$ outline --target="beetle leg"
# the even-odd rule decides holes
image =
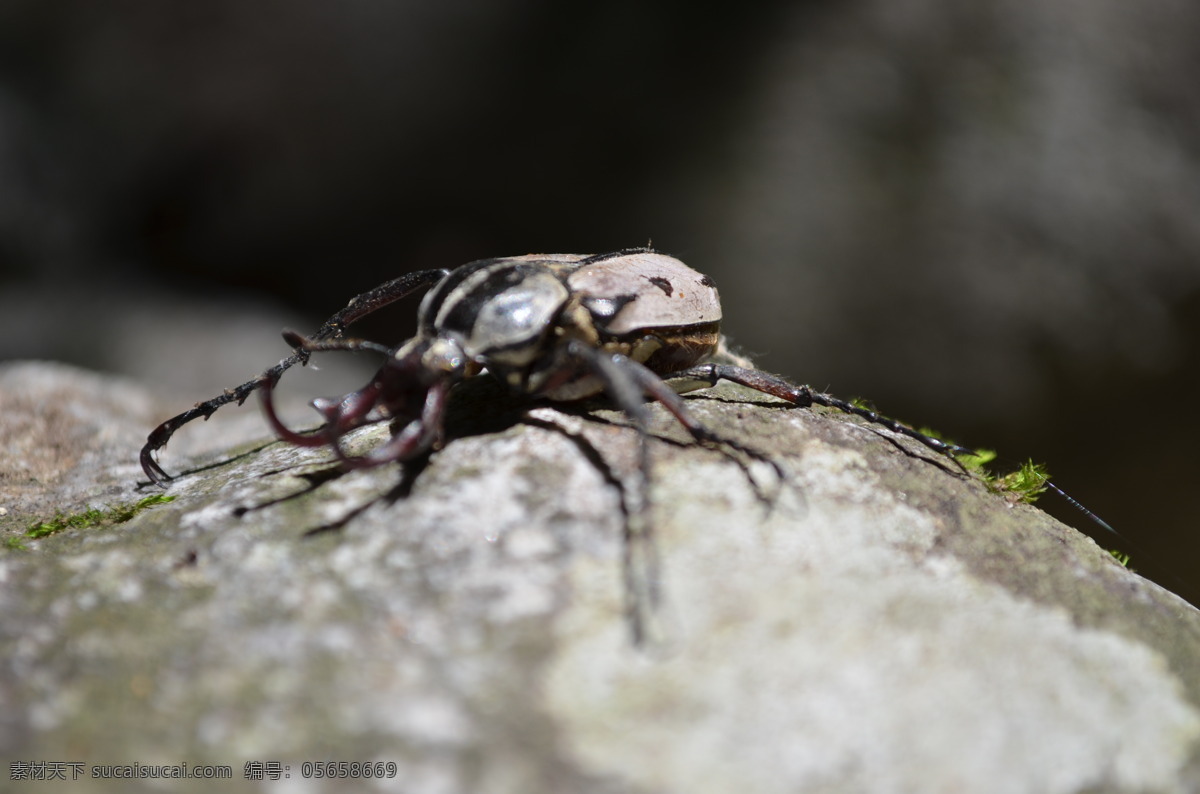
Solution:
[[[348,468],[365,468],[408,459],[430,448],[440,432],[451,384],[450,380],[436,381],[428,390],[420,417],[409,422],[404,429],[383,445],[362,456],[348,456],[341,447],[338,434],[330,440],[341,463]]]
[[[631,419],[638,433],[639,463],[632,492],[636,494],[636,501],[632,508],[627,506],[623,532],[623,572],[627,616],[629,620],[633,643],[638,647],[646,640],[647,620],[641,605],[641,595],[644,590],[651,609],[655,609],[660,599],[657,551],[651,533],[649,483],[650,460],[647,439],[649,414],[644,403],[644,391],[635,370],[642,366],[622,355],[609,354],[579,342],[570,342],[567,351],[572,357],[585,363],[601,381],[608,395]],[[638,548],[644,551],[645,559],[639,566],[637,557]],[[640,586],[641,581],[647,583],[645,588]]]
[[[613,357],[621,368],[625,370],[643,394],[662,404],[688,433],[698,442],[710,444],[725,454],[725,448],[734,449],[753,459],[767,463],[773,468],[778,479],[782,482],[786,477],[786,472],[776,460],[731,438],[727,438],[715,433],[694,417],[688,409],[680,393],[700,388],[706,388],[712,385],[705,380],[695,380],[691,383],[684,382],[681,390],[673,377],[670,384],[646,366],[630,358],[618,355]],[[761,499],[769,503],[772,499],[760,490],[757,482],[743,461],[731,456],[743,470]]]
[[[293,431],[284,424],[276,411],[273,398],[273,383],[264,380],[260,387],[260,396],[268,423],[280,438],[297,446],[314,447],[334,444],[338,437],[363,424],[363,420],[378,401],[379,387],[375,382],[336,401],[314,401],[314,406],[327,420],[326,424],[314,432],[304,434]]]
[[[140,462],[144,472],[154,484],[164,487],[171,478],[154,459],[153,454],[167,444],[174,432],[187,423],[201,417],[206,420],[220,407],[231,402],[241,405],[251,393],[266,383],[275,385],[282,373],[296,364],[307,364],[310,349],[300,348],[258,377],[244,383],[163,422],[150,433],[140,453]],[[340,337],[346,326],[386,305],[424,288],[428,288],[446,276],[447,270],[427,270],[408,274],[392,280],[359,295],[352,299],[347,306],[324,322],[311,337],[318,342]]]
[[[874,411],[814,390],[804,385],[797,386],[782,378],[761,371],[728,365],[707,363],[671,375],[672,379],[680,378],[686,387],[699,388],[715,385],[718,380],[724,379],[785,400],[794,404],[805,407],[815,404],[833,408],[862,418],[917,441],[935,451],[952,457],[959,454],[971,455],[976,454],[973,450],[935,438]],[[701,382],[697,384],[688,383],[689,380]]]
[[[649,454],[645,439],[648,433],[649,414],[645,406],[644,399],[647,390],[641,370],[658,380],[650,371],[623,355],[606,353],[581,343],[571,342],[568,349],[573,356],[584,361],[601,381],[607,394],[632,420],[638,432],[640,445],[639,504],[634,512],[642,513],[648,511],[648,495],[646,491],[646,484],[649,466]]]

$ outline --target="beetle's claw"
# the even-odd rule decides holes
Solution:
[[[161,467],[152,457],[152,453],[155,448],[148,445],[142,449],[140,457],[140,462],[144,472],[153,484],[165,489],[172,477],[168,474]]]

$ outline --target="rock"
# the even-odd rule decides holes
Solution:
[[[81,762],[84,776],[71,791],[109,790],[90,770],[99,764],[229,764],[237,790],[251,790],[247,762],[281,762],[293,782],[315,774],[306,761],[383,762],[381,789],[410,792],[889,791],[1034,792],[1200,790],[1200,611],[1121,566],[1086,537],[1030,506],[1013,503],[927,449],[836,413],[791,408],[731,385],[690,396],[687,404],[708,426],[760,453],[694,445],[662,409],[653,410],[652,542],[623,543],[623,509],[636,476],[637,436],[616,411],[522,406],[481,380],[456,393],[445,446],[423,462],[341,473],[326,454],[256,437],[254,408],[231,409],[182,430],[160,461],[178,476],[167,492],[175,501],[34,540],[20,534],[33,522],[91,508],[128,506],[159,490],[146,484],[135,459],[146,433],[172,410],[136,384],[48,363],[0,366],[0,501],[5,548],[0,553],[0,740],[7,761]],[[651,630],[640,645],[631,641],[630,599]],[[387,430],[373,427],[354,436],[355,448],[377,444]]]

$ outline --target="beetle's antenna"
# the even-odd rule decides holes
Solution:
[[[1093,522],[1114,535],[1124,540],[1124,536],[1092,511],[1071,496],[1054,483],[1047,479],[1043,481],[1043,484],[1085,515]]]
[[[391,349],[384,345],[362,339],[341,337],[332,339],[324,340],[307,337],[291,329],[287,329],[282,332],[282,336],[285,342],[294,349],[308,353],[317,352],[340,351],[358,352],[363,351],[379,353],[383,355],[390,355]]]

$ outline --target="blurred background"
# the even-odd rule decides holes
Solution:
[[[135,0],[1,0],[0,5],[0,358],[52,358],[135,377],[178,398],[180,410],[250,377],[286,353],[277,331],[286,325],[309,330],[358,292],[406,271],[526,252],[596,252],[651,243],[716,278],[725,301],[725,332],[761,366],[844,397],[862,396],[888,414],[1000,452],[1002,462],[1046,461],[1057,483],[1123,533],[1127,541],[1106,536],[1052,495],[1041,506],[1134,558],[1131,566],[1200,603],[1195,500],[1200,321],[1200,5],[1171,1],[871,0],[713,4],[667,0],[586,4],[531,0],[467,0],[439,4],[409,0],[215,0],[185,4]],[[394,344],[412,331],[413,301],[360,328],[361,334]]]

